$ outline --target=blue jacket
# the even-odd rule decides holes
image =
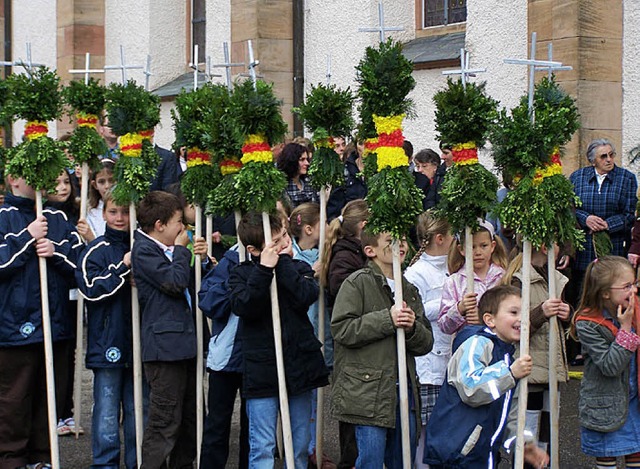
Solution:
[[[448,372],[427,426],[425,441],[425,450],[423,462],[437,468],[479,469],[483,468],[494,469],[499,461],[499,452],[507,422],[515,382],[509,368],[515,346],[503,342],[485,326],[467,326],[458,333],[453,345],[454,354],[449,365]]]
[[[131,286],[129,282],[130,270],[123,262],[123,257],[129,250],[129,232],[115,230],[107,227],[104,235],[97,238],[89,244],[80,259],[75,274],[79,290],[86,300],[88,323],[86,363],[87,368],[115,368],[132,366],[132,358]]]
[[[0,208],[0,347],[11,347],[43,342],[39,263],[35,248],[35,239],[28,233],[27,226],[36,219],[35,202],[30,199],[7,194],[4,205]],[[81,239],[62,211],[47,208],[43,211],[48,223],[48,231],[47,238],[53,242],[55,251],[53,257],[46,259],[48,282],[48,292],[52,334],[53,341],[72,339],[75,335],[75,324],[73,319],[67,312],[69,289],[75,287],[73,276],[79,254],[83,247]]]
[[[159,361],[169,362],[194,358],[196,354],[196,335],[192,310],[185,292],[190,287],[191,273],[190,263],[192,254],[186,247],[176,245],[173,252],[173,260],[168,259],[160,246],[149,236],[139,230],[134,233],[135,240],[132,251],[132,267],[138,292],[141,314],[142,362]]]
[[[200,310],[207,316],[212,319],[212,336],[209,342],[209,352],[207,358],[207,367],[213,371],[236,372],[242,372],[242,354],[241,339],[238,333],[238,326],[239,318],[231,312],[231,304],[228,289],[228,283],[230,272],[239,262],[239,257],[237,245],[227,251],[216,267],[206,275],[202,282],[201,288],[198,294]]]

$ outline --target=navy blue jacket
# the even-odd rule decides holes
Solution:
[[[496,467],[499,460],[499,451],[502,441],[511,402],[512,389],[498,396],[498,388],[494,382],[480,385],[489,388],[493,398],[492,402],[474,407],[464,402],[447,374],[428,424],[425,439],[425,450],[423,462],[435,468],[458,469],[475,469]],[[509,364],[514,350],[514,345],[505,343],[483,326],[467,326],[458,333],[453,344],[454,353],[465,341],[473,336],[487,337],[493,345],[490,362],[487,367],[504,360],[507,355]],[[473,379],[465,375],[464,379]],[[460,378],[456,376],[453,380]]]
[[[154,149],[161,159],[155,176],[150,185],[150,191],[161,190],[167,190],[168,187],[173,184],[179,182],[181,173],[178,159],[176,155],[173,151],[162,148],[155,144]]]
[[[43,342],[39,263],[35,248],[35,239],[28,233],[27,226],[36,219],[35,202],[30,199],[7,194],[4,205],[0,208],[0,347],[11,347]],[[53,341],[72,339],[75,335],[75,322],[68,312],[67,306],[70,288],[75,288],[73,275],[78,257],[84,244],[62,211],[46,208],[43,213],[48,223],[48,231],[47,238],[53,242],[55,251],[53,257],[46,259],[48,280],[48,294]]]
[[[142,362],[163,361],[169,362],[194,358],[196,354],[196,338],[194,321],[191,307],[184,292],[190,286],[191,272],[190,263],[192,254],[186,247],[175,245],[172,262],[166,257],[161,247],[149,236],[139,230],[134,233],[135,240],[132,251],[132,265],[134,277],[138,292],[141,314]]]
[[[367,187],[361,175],[356,162],[357,157],[357,153],[353,152],[345,161],[344,166],[344,185],[336,187],[331,192],[327,205],[327,216],[329,221],[339,216],[342,210],[347,203],[353,200],[364,199],[367,194]]]
[[[308,309],[318,298],[319,288],[311,268],[307,263],[293,259],[288,255],[281,255],[274,270],[261,265],[258,259],[241,263],[231,271],[229,282],[231,308],[240,318],[239,328],[243,350],[243,394],[245,398],[273,397],[278,395],[278,384],[270,296],[270,287],[275,270],[280,312],[285,374],[287,389],[291,397],[328,384],[328,372],[320,350],[321,345],[315,335],[307,314]]]
[[[129,232],[115,230],[107,226],[104,235],[97,238],[89,244],[80,259],[75,274],[79,290],[86,300],[88,323],[86,363],[87,368],[118,368],[132,365],[132,332],[130,270],[123,262],[123,257],[129,250]]]

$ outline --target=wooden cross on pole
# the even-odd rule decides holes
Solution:
[[[463,48],[460,48],[460,70],[449,70],[441,72],[444,75],[460,75],[463,87],[466,88],[466,84],[469,77],[476,77],[476,74],[486,72],[485,68],[470,69],[470,53]]]
[[[384,8],[382,1],[379,1],[378,6],[378,27],[360,27],[358,31],[361,32],[374,32],[380,34],[380,42],[385,42],[386,38],[386,32],[397,31],[404,31],[403,27],[390,27],[385,26]]]
[[[105,73],[104,69],[90,69],[90,53],[86,51],[85,58],[85,69],[73,69],[69,70],[69,74],[84,74],[84,81],[85,85],[89,85],[90,74],[94,73]]]
[[[331,84],[331,76],[332,78],[331,67],[332,63],[331,59],[331,54],[327,54],[326,63],[326,76],[325,74],[326,80],[326,84],[329,85]]]
[[[126,86],[127,79],[126,70],[139,69],[143,69],[143,65],[127,65],[125,61],[124,48],[121,44],[120,47],[120,64],[116,65],[106,65],[103,70],[121,70],[121,74],[122,84]]]
[[[537,71],[547,71],[549,79],[552,75],[556,71],[568,71],[573,70],[572,66],[567,66],[561,65],[559,66],[536,66],[535,69]],[[548,61],[551,62],[553,61],[553,44],[550,42],[548,45]]]
[[[31,43],[27,41],[26,46],[26,60],[19,59],[12,64],[5,62],[2,64],[10,66],[12,65],[17,66],[22,66],[25,70],[29,77],[32,78],[33,73],[33,69],[37,67],[44,67],[46,64],[33,63],[32,58],[31,47]]]
[[[151,55],[149,54],[147,55],[146,66],[144,70],[143,69],[143,73],[145,76],[145,89],[146,91],[150,91],[150,77],[152,76],[151,69]]]
[[[249,75],[253,83],[255,90],[257,87],[256,82],[259,77],[256,73],[255,68],[260,64],[259,60],[255,59],[252,44],[252,40],[248,40],[248,45],[249,63],[247,66],[249,73]]]
[[[193,89],[194,91],[198,89],[199,81],[200,65],[206,65],[206,63],[198,63],[199,51],[199,45],[195,43],[194,48],[192,62],[189,63],[189,67],[193,69]]]
[[[226,85],[231,92],[233,84],[232,81],[231,67],[245,66],[245,63],[231,63],[228,42],[223,42],[224,63],[211,65],[214,68],[225,68]]]

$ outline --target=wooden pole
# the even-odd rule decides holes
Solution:
[[[240,262],[244,262],[246,259],[246,255],[245,248],[241,241],[239,237],[237,237],[238,248],[239,260]],[[240,210],[235,210],[234,213],[236,231],[237,233],[237,229],[242,217]]]
[[[212,256],[213,240],[212,241],[213,229],[213,216],[209,214],[209,215],[206,216],[206,227],[205,229],[207,245],[207,252],[209,256]]]
[[[530,318],[530,302],[531,264],[531,255],[532,247],[530,241],[524,240],[523,245],[522,274],[522,297],[521,322],[520,356],[529,355]],[[526,377],[519,380],[518,409],[517,431],[515,461],[514,468],[524,468],[524,435],[527,405],[528,395],[528,378]]]
[[[408,389],[405,332],[403,328],[399,327],[396,330],[397,353],[398,363],[398,377],[400,400],[400,410],[402,439],[403,469],[410,469],[413,464],[411,457],[409,417]],[[400,240],[395,239],[392,246],[393,254],[393,271],[395,286],[395,304],[396,308],[402,308],[403,303],[402,276],[400,257]]]
[[[48,292],[47,259],[43,257],[38,257],[39,264],[42,317],[42,323],[44,343],[45,366],[47,389],[47,400],[49,436],[51,455],[51,464],[53,469],[60,469],[59,451],[57,429],[55,382],[53,354],[53,346],[50,315]],[[36,191],[36,215],[39,219],[43,214],[43,203],[41,191]],[[20,421],[13,424],[19,425]]]
[[[132,287],[132,334],[133,356],[134,392],[135,419],[137,467],[140,468],[142,463],[142,444],[144,428],[143,417],[142,369],[141,346],[140,315],[137,288],[134,284]],[[136,208],[135,204],[131,202],[129,211],[130,223],[130,237],[131,249],[133,249],[135,228],[137,223]]]
[[[202,270],[201,255],[195,255],[195,287],[196,325],[197,354],[196,357],[196,416],[197,456],[196,467],[200,467],[201,448],[203,435],[203,418],[204,412],[203,389],[204,358],[203,343],[203,316],[199,306],[198,296],[197,293],[200,289],[202,278]],[[200,206],[195,205],[195,229],[194,240],[201,237],[202,229],[202,211]]]
[[[559,326],[557,316],[552,316],[549,320],[549,397],[550,419],[550,465],[551,469],[559,469],[559,416],[560,408],[558,388],[557,362],[559,343],[558,344]],[[558,297],[555,273],[556,271],[556,258],[553,244],[548,249],[548,277],[549,299],[554,299]]]
[[[75,438],[78,440],[81,420],[82,400],[82,372],[83,350],[83,330],[84,308],[84,297],[78,293],[77,303],[76,332],[75,366],[74,371],[74,411],[73,413],[75,425]],[[82,163],[82,180],[81,191],[80,218],[85,220],[87,215],[88,195],[89,171],[88,162]]]
[[[474,293],[474,279],[473,256],[473,235],[471,227],[467,226],[465,229],[465,272],[467,280],[467,286],[466,293]]]
[[[280,413],[282,417],[283,434],[285,454],[285,460],[288,468],[295,468],[295,460],[293,450],[292,434],[285,374],[283,353],[280,315],[275,271],[270,289],[273,328],[278,382],[279,388]],[[271,229],[268,212],[262,212],[263,227],[265,240],[265,246],[272,242]]]
[[[315,452],[317,465],[321,468],[323,457],[323,438],[324,416],[324,387],[319,387],[317,391],[316,428],[315,438],[316,442]],[[325,353],[325,294],[324,275],[320,274],[320,287],[318,303],[318,337],[322,345],[321,350],[324,357]],[[320,228],[318,249],[319,259],[323,259],[324,243],[326,235],[326,223],[327,187],[323,187],[320,191]]]

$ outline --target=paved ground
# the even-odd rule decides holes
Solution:
[[[561,412],[560,433],[561,467],[569,469],[593,468],[593,459],[584,456],[580,450],[579,431],[576,412],[579,385],[579,381],[572,380],[561,394],[562,407]],[[83,377],[83,389],[82,424],[87,432],[77,440],[72,437],[60,437],[61,467],[65,469],[83,469],[89,467],[91,463],[91,456],[90,433],[91,429],[90,418],[92,395],[92,372],[85,370]],[[337,460],[339,452],[337,425],[330,417],[328,412],[329,404],[327,403],[325,410],[325,451],[332,459]],[[232,440],[231,459],[227,467],[236,468],[237,445]],[[237,438],[239,421],[235,417],[234,421],[232,439]],[[500,468],[508,468],[509,464],[503,463]],[[239,407],[236,411],[237,418]]]

